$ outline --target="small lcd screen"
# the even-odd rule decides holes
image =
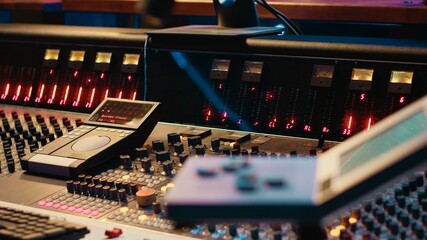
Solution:
[[[117,101],[107,100],[90,116],[89,121],[92,122],[111,124],[128,128],[132,128],[136,129],[140,126],[149,112],[153,108],[154,104],[137,102],[125,101]]]
[[[427,119],[424,112],[421,111],[404,120],[380,134],[367,141],[363,144],[348,152],[343,155],[340,161],[341,169],[341,175],[342,175],[374,159],[378,156],[411,139],[414,138],[427,131]]]

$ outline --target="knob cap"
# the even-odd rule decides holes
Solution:
[[[192,148],[193,148],[197,145],[200,145],[201,144],[201,140],[200,136],[190,136],[192,137],[188,137],[188,146]]]
[[[176,143],[181,142],[181,139],[179,134],[177,133],[169,133],[167,136],[169,146],[170,145],[174,145]]]
[[[163,162],[169,160],[170,160],[170,155],[169,151],[160,151],[156,153],[156,161],[159,162]]]
[[[154,151],[158,152],[166,150],[165,149],[165,147],[163,141],[159,140],[156,140],[152,141],[152,146]]]
[[[142,189],[136,192],[136,198],[137,202],[140,207],[147,207],[152,205],[156,200],[156,191],[153,189],[149,188],[147,189]]]

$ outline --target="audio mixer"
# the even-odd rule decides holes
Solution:
[[[427,94],[427,45],[421,42],[405,40],[316,37],[310,36],[270,36],[243,38],[182,35],[173,31],[159,33],[137,29],[101,28],[20,24],[0,25],[0,97],[1,176],[0,205],[48,216],[52,219],[87,226],[74,238],[97,239],[107,238],[130,239],[307,239],[308,227],[291,219],[257,220],[252,219],[229,221],[222,219],[184,224],[169,217],[167,194],[175,190],[173,181],[190,160],[219,157],[235,160],[241,157],[268,162],[281,161],[310,165],[358,132],[367,133],[382,119]],[[127,146],[103,156],[102,163],[72,176],[55,173],[22,170],[20,159],[35,154],[64,136],[73,136],[89,123],[90,115],[106,98],[121,101],[141,101],[160,102],[162,110],[154,129],[145,131],[146,136],[135,139]],[[397,177],[392,185],[380,182],[375,194],[360,192],[360,198],[343,202],[339,211],[332,210],[315,226],[330,239],[366,239],[421,238],[426,236],[425,169],[421,167]],[[286,182],[272,176],[269,183],[273,186],[286,186]],[[198,173],[209,178],[214,173],[206,169]],[[0,223],[0,240],[7,237],[1,233],[5,226]],[[19,225],[18,219],[12,219],[11,227]],[[241,189],[251,189],[251,185],[242,185]]]

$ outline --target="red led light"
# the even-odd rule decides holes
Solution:
[[[66,100],[67,102],[70,87],[71,86],[67,85],[65,94],[64,98],[60,101],[60,105],[66,104]]]
[[[348,121],[348,125],[347,128],[350,129],[351,129],[352,121],[352,116],[350,116]]]
[[[365,93],[361,93],[360,98],[361,102],[362,101],[366,100],[366,94]]]
[[[52,75],[54,74],[54,69],[50,69],[49,74]]]
[[[305,125],[304,127],[304,131],[311,132],[311,126],[309,125]]]
[[[30,99],[32,91],[32,87],[30,87],[30,88],[27,95],[24,99],[24,102],[28,102]]]
[[[288,123],[287,123],[285,128],[288,130],[293,129],[294,128],[295,120],[294,119],[290,119],[292,120]]]
[[[7,97],[9,90],[10,86],[9,82],[6,86],[5,90],[6,91],[2,94],[1,99],[5,99]]]
[[[237,122],[237,124],[239,124],[240,126],[241,122],[241,120],[240,118]]]
[[[96,89],[94,88],[93,87],[90,99],[90,102],[92,105],[93,101],[95,94]]]
[[[12,98],[13,101],[17,101],[20,95],[21,89],[21,85],[18,85],[18,87],[16,93]]]
[[[253,124],[253,126],[258,126],[259,125],[259,121],[255,121]]]
[[[222,114],[223,119],[224,118],[227,118],[227,114],[228,115],[226,111],[225,110]]]
[[[322,130],[323,133],[327,133],[331,130],[327,127],[323,127]]]
[[[79,90],[77,100],[77,102],[81,102],[80,101],[82,90],[84,88],[80,87]]]
[[[274,100],[274,94],[270,92],[267,92],[266,95],[265,99],[266,97],[266,101],[270,101]]]
[[[371,116],[368,120],[367,129],[369,131],[372,124],[372,120]]]
[[[107,98],[109,93],[109,89],[108,88],[105,92],[105,96],[104,99],[106,99]]]
[[[100,76],[100,79],[104,79],[105,75],[106,74],[102,72]]]
[[[73,75],[74,77],[78,77],[79,72],[76,70],[75,70]]]
[[[218,86],[218,87],[221,91],[223,88],[223,86],[221,82]]]
[[[256,91],[256,87],[254,86],[252,86],[251,89],[252,92]]]
[[[404,104],[406,100],[404,96],[403,96],[399,98],[399,102],[400,104]]]
[[[128,75],[127,79],[130,83],[132,80],[132,75]]]
[[[276,127],[277,119],[278,118],[274,118],[269,122],[268,127],[271,128],[275,128]]]
[[[343,131],[343,135],[349,136],[350,134],[351,136],[351,129],[344,129]]]
[[[43,84],[42,84],[40,93],[38,97],[36,97],[35,102],[39,102],[38,103],[40,102],[44,92],[45,85]]]
[[[347,128],[344,129],[342,134],[347,136],[351,135],[352,129],[353,119],[351,115],[348,118],[347,124]]]

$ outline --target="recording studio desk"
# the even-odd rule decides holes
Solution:
[[[390,23],[413,24],[427,24],[427,6],[422,3],[423,0],[373,0],[363,0],[355,2],[348,0],[291,0],[287,1],[279,0],[268,0],[269,3],[292,19],[309,20],[338,21],[363,22]],[[62,0],[63,11],[86,11],[107,12],[130,13],[138,13],[140,8],[138,0]],[[172,14],[177,15],[181,15],[214,16],[214,11],[211,0],[176,0],[176,4]],[[265,18],[273,18],[273,16],[263,9],[259,9],[259,16]]]

